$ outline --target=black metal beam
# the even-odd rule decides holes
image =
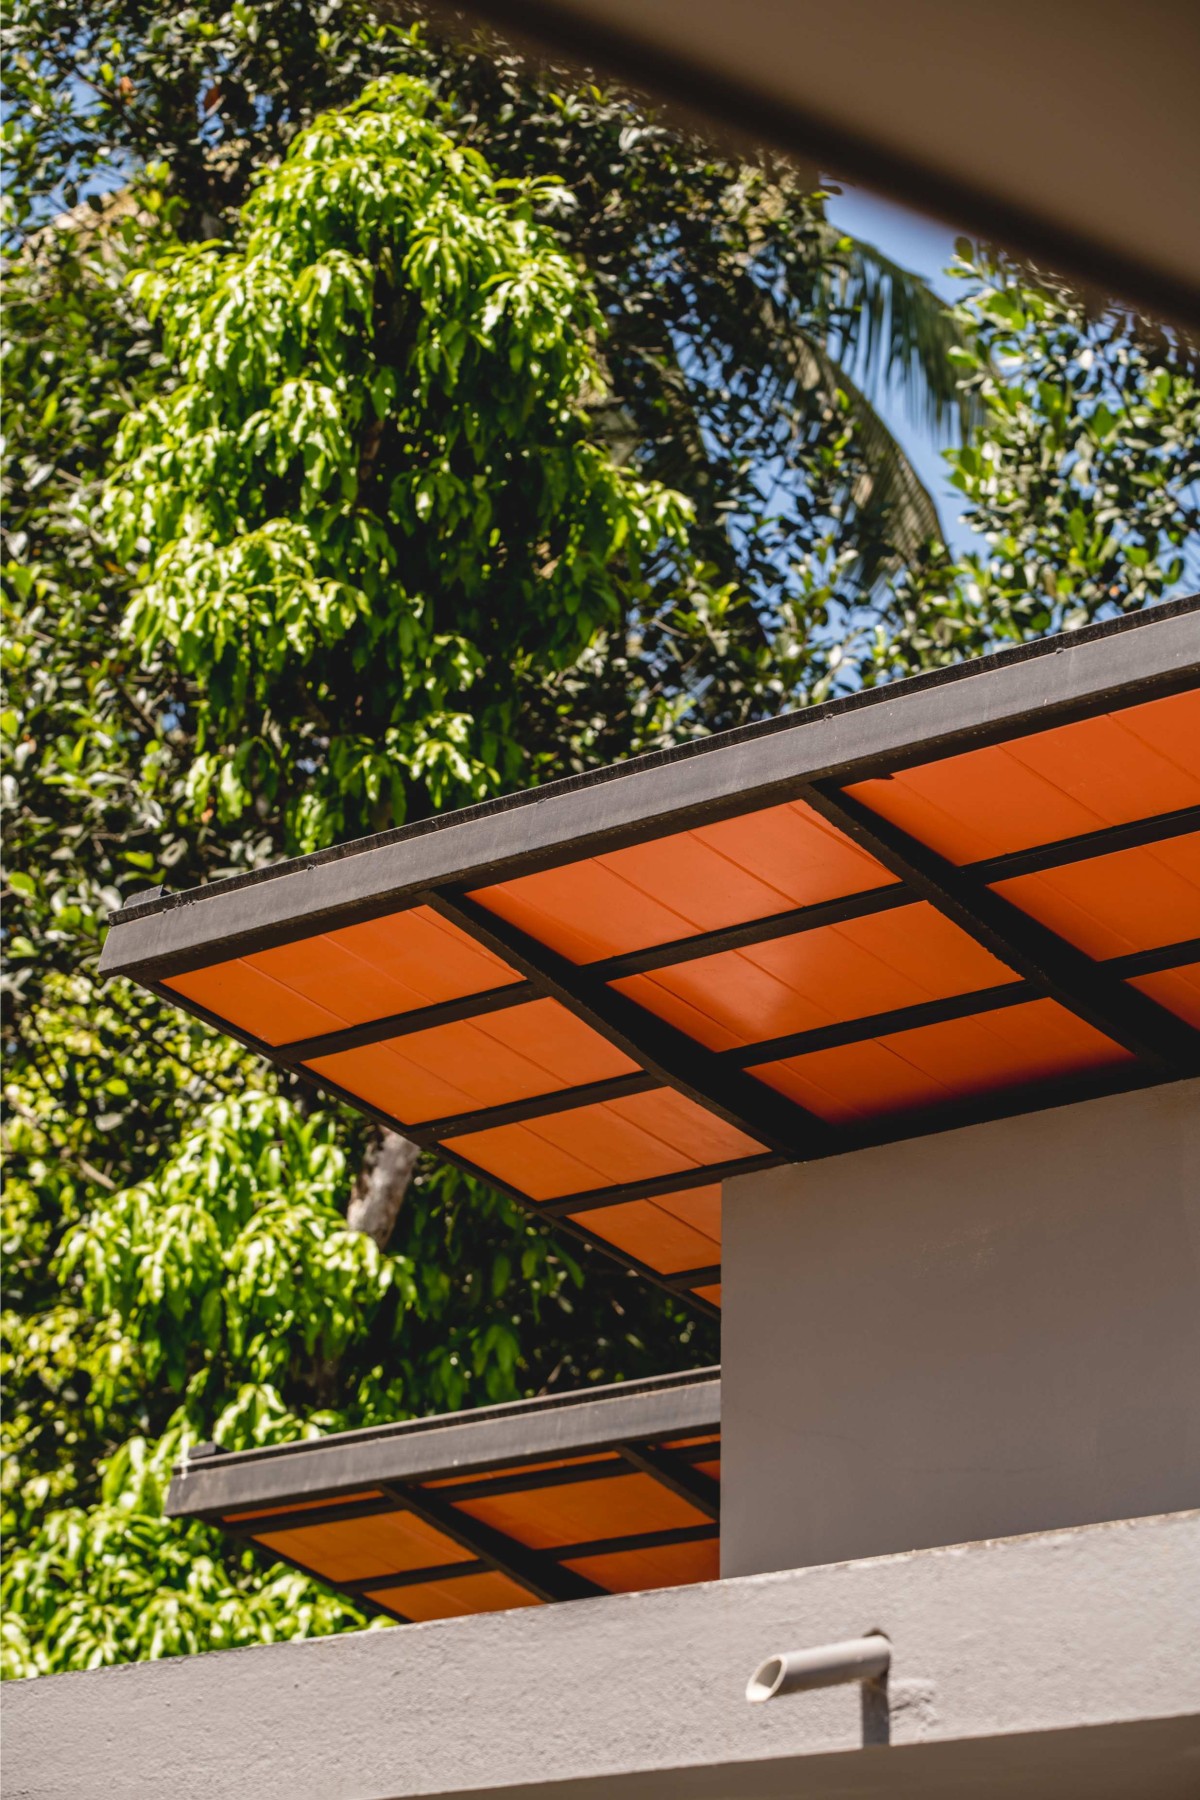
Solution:
[[[505,960],[651,1074],[770,1149],[800,1160],[831,1144],[837,1138],[833,1129],[797,1104],[771,1095],[764,1106],[762,1085],[725,1067],[703,1046],[641,1008],[466,895],[439,892],[426,895],[423,902]]]
[[[1200,1034],[1106,971],[1098,964],[982,883],[832,784],[805,785],[802,798],[825,818],[898,875],[913,892],[929,902],[1046,997],[1052,998],[1164,1075],[1179,1075],[1200,1069]]]
[[[632,1073],[536,1095],[425,1122],[417,1128],[426,1141],[438,1144],[441,1140],[552,1115],[589,1105],[602,1103],[651,1090],[662,1085],[657,1076],[643,1069]]]
[[[1200,830],[1200,806],[1192,806],[1123,823],[1106,825],[1095,830],[1043,845],[1006,853],[967,865],[967,872],[980,882],[990,884],[1172,839]]]
[[[1026,981],[1016,980],[1003,985],[915,1003],[880,1013],[788,1034],[718,1053],[736,1067],[753,1067],[816,1051],[848,1045],[905,1030],[1002,1010],[1040,996]]]
[[[1112,973],[1127,979],[1182,967],[1200,960],[1200,937],[1184,941],[1130,953],[1106,962],[1104,966]]]
[[[624,1445],[620,1454],[636,1469],[650,1476],[660,1485],[716,1522],[720,1516],[720,1484],[669,1450],[643,1445]]]
[[[776,1154],[733,1160],[714,1165],[701,1166],[671,1175],[647,1178],[640,1181],[584,1191],[576,1194],[534,1203],[534,1210],[540,1216],[549,1219],[562,1219],[566,1214],[583,1213],[637,1200],[652,1199],[667,1193],[684,1192],[700,1187],[719,1184],[726,1180],[776,1167],[788,1159]]]
[[[373,1592],[398,1587],[415,1586],[488,1572],[492,1566],[477,1558],[466,1558],[460,1561],[390,1572],[372,1577],[337,1581],[334,1585],[342,1592],[356,1599],[369,1596]]]
[[[447,1024],[484,1017],[496,1012],[529,1003],[536,995],[530,983],[519,980],[510,984],[350,1026],[278,1046],[276,1054],[289,1062],[305,1062],[383,1041],[434,1029]]]
[[[719,1534],[714,1524],[678,1527],[638,1533],[628,1533],[555,1548],[544,1553],[556,1560],[573,1561],[590,1557],[614,1555],[630,1551],[655,1549],[698,1542],[715,1540]]]
[[[606,1591],[573,1571],[561,1568],[543,1552],[532,1550],[482,1522],[470,1517],[428,1490],[409,1483],[387,1483],[386,1488],[416,1516],[497,1572],[516,1582],[539,1599],[548,1602],[594,1597]]]
[[[782,912],[609,957],[584,966],[591,976],[607,983],[793,935],[869,916],[913,904],[913,897],[899,881],[816,904],[788,909]]]

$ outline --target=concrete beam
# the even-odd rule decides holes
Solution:
[[[754,1800],[758,1797],[995,1795],[1192,1796],[1200,1783],[1200,1513],[1184,1513],[633,1595],[10,1684],[4,1696],[6,1800],[78,1800],[163,1793],[194,1800],[386,1800],[437,1795],[640,1800]],[[750,1671],[767,1655],[878,1631],[892,1638],[888,1744],[865,1748],[859,1690],[833,1689],[748,1705],[743,1694]]]

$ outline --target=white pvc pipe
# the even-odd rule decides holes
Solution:
[[[855,1682],[875,1681],[886,1675],[890,1666],[891,1644],[885,1635],[875,1633],[864,1637],[806,1650],[779,1654],[766,1659],[752,1674],[746,1688],[746,1700],[752,1703],[762,1703],[778,1695]]]

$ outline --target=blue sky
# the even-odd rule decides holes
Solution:
[[[962,297],[963,285],[944,274],[953,257],[956,232],[948,226],[884,200],[868,192],[842,185],[842,192],[830,195],[826,214],[848,234],[876,246],[895,261],[925,278],[936,291],[952,301]],[[960,522],[961,496],[950,486],[940,453],[947,444],[913,422],[893,396],[875,396],[875,402],[935,499],[950,548],[955,552],[984,547],[981,540]]]

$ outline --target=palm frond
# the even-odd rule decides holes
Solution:
[[[957,313],[919,276],[894,261],[871,244],[838,236],[838,251],[828,259],[830,290],[826,304],[828,322],[839,363],[861,390],[878,396],[889,390],[896,393],[915,426],[967,443],[979,423],[979,406],[974,394],[958,388],[952,350],[964,347],[964,328]]]

